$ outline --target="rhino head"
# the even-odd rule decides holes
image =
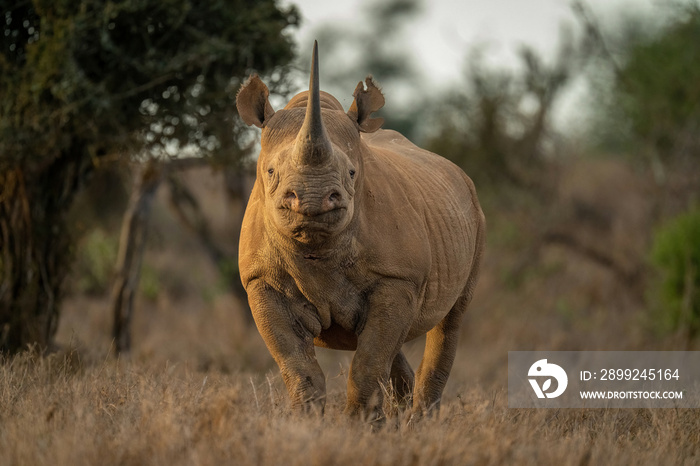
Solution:
[[[346,114],[337,99],[319,89],[319,69],[317,43],[313,50],[309,91],[298,94],[282,110],[275,112],[268,101],[269,89],[255,74],[243,85],[236,98],[239,114],[246,124],[262,127],[261,146],[257,169],[257,180],[263,184],[266,224],[281,233],[299,242],[308,244],[323,241],[346,230],[355,215],[355,194],[362,183],[363,169],[362,165],[360,132],[373,132],[381,127],[384,119],[370,118],[370,114],[383,106],[384,98],[370,76],[366,81],[367,89],[360,81],[354,93],[355,100]]]

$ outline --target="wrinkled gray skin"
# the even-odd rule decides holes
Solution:
[[[454,360],[462,317],[472,297],[483,247],[485,222],[471,179],[450,161],[419,148],[397,132],[378,129],[383,121],[369,116],[384,104],[384,98],[370,77],[356,87],[353,106],[346,114],[336,98],[318,89],[318,54],[315,46],[310,89],[295,96],[285,108],[275,113],[268,101],[268,89],[256,75],[243,85],[237,97],[238,112],[247,124],[262,127],[261,151],[257,166],[257,178],[244,216],[240,244],[240,273],[258,329],[278,366],[295,407],[325,406],[325,377],[315,357],[314,346],[356,351],[349,371],[346,412],[382,419],[383,389],[391,382],[398,395],[409,399],[413,389],[413,413],[420,415],[438,406]],[[415,376],[400,349],[405,342],[427,333],[425,353]]]

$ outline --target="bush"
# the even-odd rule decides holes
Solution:
[[[655,290],[661,313],[662,323],[674,330],[686,330],[691,338],[700,330],[700,209],[694,209],[689,212],[679,216],[657,231],[651,253],[651,262],[660,274],[660,280]]]
[[[144,263],[141,268],[139,284],[139,289],[143,296],[152,302],[156,300],[161,291],[161,287],[160,278],[157,270],[149,265]]]
[[[74,271],[76,291],[93,295],[106,293],[111,286],[114,275],[114,269],[118,252],[118,238],[107,234],[103,230],[98,228],[88,233],[79,244]]]

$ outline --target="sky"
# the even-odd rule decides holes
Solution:
[[[562,24],[576,24],[569,0],[424,0],[423,12],[415,19],[409,40],[419,62],[434,72],[429,73],[440,83],[447,83],[460,78],[464,67],[465,51],[476,44],[489,44],[489,59],[495,64],[514,64],[517,60],[517,50],[522,43],[531,46],[547,56],[553,56]],[[284,4],[295,3],[301,11],[303,22],[298,32],[299,41],[303,44],[313,42],[313,31],[326,22],[347,23],[361,20],[361,8],[373,0],[353,0],[339,1],[317,0],[286,0]],[[597,16],[603,19],[621,10],[650,11],[655,4],[661,4],[664,0],[585,0]]]
[[[570,0],[424,0],[424,8],[410,26],[406,39],[429,85],[445,88],[459,82],[464,73],[467,51],[475,46],[486,46],[486,63],[498,67],[516,67],[518,62],[518,50],[523,44],[532,47],[546,59],[553,58],[556,52],[562,25],[576,26],[576,20],[572,11]],[[362,19],[362,8],[374,0],[353,0],[339,1],[317,0],[285,0],[283,4],[295,3],[301,12],[303,23],[297,34],[301,50],[308,50],[314,38],[314,31],[319,27],[330,22],[348,24]],[[585,0],[587,5],[602,22],[624,10],[645,13],[667,0]],[[581,93],[581,88],[567,98],[560,109],[561,119],[566,119],[566,106],[574,105],[576,92]],[[371,73],[371,70],[360,70],[358,74]]]

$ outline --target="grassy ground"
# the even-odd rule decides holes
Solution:
[[[195,464],[432,464],[697,464],[700,429],[695,410],[534,410],[508,409],[504,390],[487,390],[479,384],[452,388],[438,418],[427,419],[412,427],[405,427],[405,416],[397,413],[381,431],[374,432],[363,422],[347,420],[342,414],[343,389],[331,388],[326,416],[292,414],[288,411],[284,389],[277,375],[239,372],[227,374],[215,370],[199,371],[184,364],[152,365],[110,360],[86,364],[74,354],[35,360],[29,356],[18,357],[0,366],[0,462],[5,465],[50,464],[80,465]]]
[[[637,234],[632,242],[625,232],[650,230],[643,222],[643,204],[630,188],[597,202],[606,208],[595,210],[615,220],[607,226],[599,216],[589,225],[570,206],[596,202],[579,193],[602,192],[588,183],[577,192],[576,183],[566,182],[561,205],[544,207],[518,195],[504,204],[483,199],[489,226],[488,248],[475,298],[464,324],[456,362],[446,389],[440,415],[407,428],[405,416],[388,400],[387,411],[392,414],[385,428],[374,432],[365,422],[348,420],[342,415],[347,372],[353,353],[318,350],[319,359],[326,375],[329,392],[325,416],[290,413],[286,392],[276,367],[255,329],[249,327],[241,309],[194,238],[181,231],[162,203],[155,208],[153,241],[145,259],[145,286],[136,306],[132,353],[117,360],[111,355],[109,302],[104,294],[91,295],[75,291],[66,300],[57,338],[62,350],[43,359],[26,352],[0,363],[0,465],[359,464],[575,464],[700,464],[700,414],[697,410],[647,409],[507,409],[507,351],[520,350],[628,350],[697,349],[699,343],[657,333],[641,292],[625,285],[620,275],[644,254],[644,237]],[[590,259],[583,251],[556,244],[539,244],[542,230],[570,228],[578,234],[581,245],[591,238],[595,247],[617,253],[618,270]],[[415,369],[421,359],[423,339],[405,344],[404,351]],[[220,220],[226,207],[210,192],[206,206]],[[227,234],[224,224],[216,226],[220,238]],[[618,200],[627,216],[615,211]]]

